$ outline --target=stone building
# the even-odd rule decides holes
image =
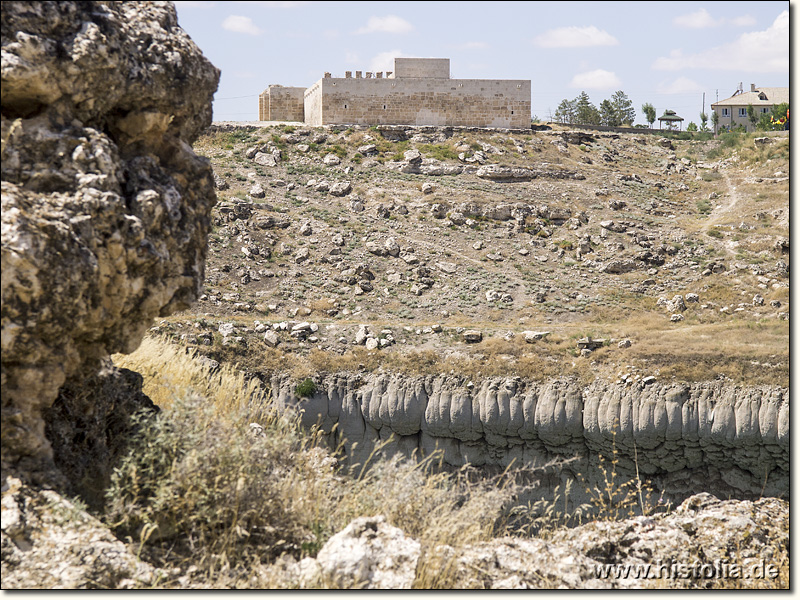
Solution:
[[[334,78],[328,72],[308,89],[271,85],[259,96],[259,120],[300,121],[310,126],[337,124],[379,125],[383,124],[484,127],[497,128],[526,128],[530,126],[531,112],[531,80],[500,80],[450,79],[450,59],[426,58],[394,58],[394,72],[346,72],[344,78]]]

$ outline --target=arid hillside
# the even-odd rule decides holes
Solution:
[[[256,127],[214,126],[195,147],[212,162],[219,190],[203,297],[191,310],[162,321],[154,330],[179,337],[215,360],[234,360],[249,372],[266,374],[285,369],[301,375],[361,368],[420,373],[450,372],[542,378],[573,373],[584,379],[681,381],[728,380],[744,384],[788,383],[789,217],[789,137],[729,134],[705,141],[565,129],[555,125],[536,131],[499,131],[401,127],[309,129],[293,125]]]

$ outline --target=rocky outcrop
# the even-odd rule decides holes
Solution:
[[[33,478],[52,467],[52,452],[41,413],[50,407],[63,385],[91,377],[108,354],[134,350],[153,319],[186,308],[197,297],[203,278],[211,209],[216,199],[210,163],[194,154],[190,145],[211,119],[211,100],[220,75],[178,25],[174,7],[168,3],[134,2],[4,2],[2,14],[2,468]],[[81,409],[88,420],[96,409],[84,401]],[[51,430],[65,431],[56,421]]]
[[[634,477],[638,473],[673,500],[704,491],[732,497],[787,496],[789,489],[789,393],[780,387],[743,387],[721,383],[622,385],[597,381],[586,387],[569,378],[542,383],[511,377],[472,382],[460,376],[330,375],[317,383],[314,396],[300,399],[293,390],[297,383],[286,377],[273,378],[273,394],[280,406],[298,408],[307,427],[319,424],[324,432],[336,432],[332,442],[343,441],[353,462],[363,463],[381,442],[385,452],[428,455],[441,450],[446,464],[456,467],[469,463],[475,466],[502,469],[510,465],[541,465],[554,458],[573,459],[551,483],[555,485],[580,473],[588,485],[602,482],[601,462],[609,469],[612,459],[621,477]]]
[[[772,498],[755,501],[722,501],[706,493],[691,496],[671,513],[613,521],[597,521],[571,529],[562,529],[548,539],[507,537],[458,548],[442,544],[421,554],[419,541],[406,537],[402,530],[387,524],[382,517],[359,518],[327,542],[315,559],[309,558],[287,568],[288,580],[300,580],[303,586],[359,587],[369,589],[404,589],[426,585],[425,573],[447,577],[447,587],[458,589],[611,589],[731,587],[736,585],[778,587],[788,583],[789,502]]]
[[[150,586],[154,584],[159,574],[157,570],[137,558],[103,524],[80,507],[51,490],[35,490],[18,479],[9,476],[3,480],[2,501],[2,589],[100,589]]]

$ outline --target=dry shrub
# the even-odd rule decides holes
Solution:
[[[210,369],[201,359],[163,341],[150,339],[133,355],[116,358],[118,364],[143,371],[147,393],[158,399],[164,409],[157,417],[143,418],[129,453],[114,471],[104,518],[122,539],[128,539],[146,559],[166,568],[195,566],[194,584],[200,586],[231,585],[264,586],[264,582],[252,577],[258,565],[285,553],[297,557],[316,554],[327,539],[357,517],[380,514],[422,543],[425,555],[418,577],[419,587],[447,587],[448,581],[442,568],[431,569],[439,544],[455,546],[487,540],[504,528],[507,509],[517,489],[505,480],[472,478],[465,470],[448,475],[437,468],[436,455],[422,461],[382,457],[378,448],[369,470],[337,473],[330,465],[329,453],[316,446],[316,433],[302,430],[292,414],[273,411],[268,393],[230,368]],[[271,587],[291,586],[292,582],[269,581]],[[257,422],[262,431],[257,434],[250,422]]]

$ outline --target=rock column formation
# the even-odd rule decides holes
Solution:
[[[541,465],[555,458],[577,458],[551,480],[551,486],[578,475],[587,485],[603,484],[601,466],[616,470],[622,482],[638,475],[651,482],[670,499],[682,499],[694,493],[707,492],[726,497],[789,496],[789,392],[783,387],[742,387],[721,382],[628,386],[597,381],[585,387],[567,378],[540,383],[514,378],[491,378],[475,383],[456,376],[330,375],[317,384],[317,392],[310,398],[297,398],[292,380],[276,376],[272,383],[274,396],[280,406],[298,408],[307,427],[319,424],[324,432],[335,432],[334,444],[343,441],[353,463],[363,463],[380,444],[386,452],[427,455],[438,449],[443,452],[445,463],[458,468],[468,462],[474,466],[502,469],[510,465]]]
[[[46,437],[42,412],[52,405],[61,387],[96,375],[108,354],[135,350],[153,319],[187,307],[197,297],[203,278],[211,209],[216,200],[210,164],[193,153],[190,145],[211,121],[211,101],[220,75],[178,25],[174,6],[160,2],[3,2],[2,17],[2,471],[31,475],[52,468],[52,448]],[[114,408],[77,401],[81,418],[88,421]]]

